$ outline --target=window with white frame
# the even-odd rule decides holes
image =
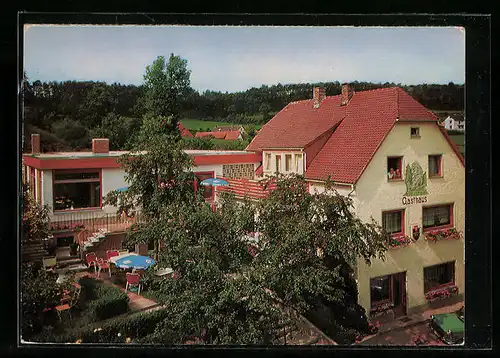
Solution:
[[[295,169],[297,173],[299,173],[301,172],[302,162],[303,155],[301,154],[295,154]]]
[[[290,154],[285,154],[285,171],[288,172],[292,170],[292,155]]]
[[[265,163],[266,161],[265,166],[266,170],[270,170],[271,166],[271,155],[270,153],[266,153],[265,158]]]
[[[276,164],[275,168],[275,172],[279,173],[280,171],[281,173],[281,155],[276,155],[275,160],[276,160],[275,163]]]

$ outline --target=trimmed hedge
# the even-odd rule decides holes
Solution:
[[[128,305],[129,299],[126,293],[116,287],[112,286],[106,285],[96,280],[86,277],[84,277],[79,281],[84,289],[87,301],[85,307],[85,315],[92,321],[99,321],[119,315],[128,311]]]
[[[154,334],[156,326],[167,318],[170,312],[166,309],[160,309],[152,312],[141,312],[130,315],[123,315],[115,317],[103,322],[99,322],[83,327],[66,331],[58,334],[58,332],[45,332],[36,336],[32,340],[36,342],[65,343],[73,343],[81,338],[82,343],[124,343],[126,338],[130,337],[135,341],[147,336]]]

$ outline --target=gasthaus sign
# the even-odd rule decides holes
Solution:
[[[406,166],[405,175],[406,192],[402,198],[402,205],[408,205],[422,203],[427,203],[427,178],[426,174],[418,162],[414,162]]]

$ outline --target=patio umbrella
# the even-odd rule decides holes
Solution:
[[[126,268],[140,269],[144,270],[155,264],[156,262],[155,260],[147,256],[133,255],[129,255],[131,256],[126,256],[116,260],[116,267],[128,269]]]
[[[129,188],[127,187],[123,187],[115,190],[118,192],[123,192],[127,190]]]
[[[226,181],[222,179],[212,178],[202,180],[200,184],[206,186],[229,186],[229,183]]]

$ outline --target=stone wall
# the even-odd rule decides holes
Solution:
[[[254,164],[226,164],[228,165],[223,165],[223,177],[228,178],[238,178],[253,179],[254,177]]]

